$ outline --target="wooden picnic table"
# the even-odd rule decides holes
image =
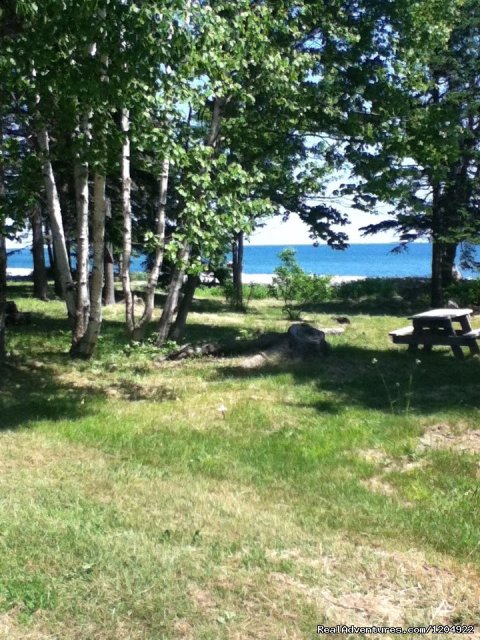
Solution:
[[[425,350],[430,351],[434,345],[450,346],[455,356],[463,359],[462,345],[469,347],[471,354],[480,354],[480,350],[476,340],[480,337],[480,329],[472,329],[470,318],[472,309],[435,309],[410,316],[413,325],[389,332],[394,344],[407,344],[410,351],[416,351],[421,344]],[[454,323],[458,323],[458,327],[454,327]]]

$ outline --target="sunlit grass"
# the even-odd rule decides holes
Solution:
[[[405,409],[413,357],[388,341],[388,331],[399,326],[399,317],[352,314],[344,335],[330,336],[331,356],[316,362],[279,364],[256,369],[242,368],[242,358],[160,362],[155,348],[127,349],[121,305],[108,309],[98,357],[90,362],[72,363],[67,356],[69,334],[61,302],[41,303],[19,298],[19,306],[34,313],[33,325],[12,330],[8,344],[13,356],[1,382],[0,545],[0,637],[31,638],[313,638],[317,623],[355,622],[359,624],[427,624],[431,622],[473,622],[479,618],[479,451],[474,445],[478,427],[479,359],[457,362],[445,348],[423,356],[414,375],[410,409]],[[255,300],[247,314],[232,313],[221,300],[205,296],[197,302],[190,320],[188,340],[220,339],[288,328],[277,301]],[[324,308],[305,312],[303,317],[321,327],[336,326],[331,312]],[[372,360],[376,359],[398,400],[393,409]],[[437,441],[426,436],[441,424]]]

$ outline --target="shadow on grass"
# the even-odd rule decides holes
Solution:
[[[34,423],[43,420],[49,420],[56,421],[65,419],[72,420],[82,418],[94,412],[92,400],[101,398],[101,394],[90,389],[75,389],[70,386],[59,381],[50,367],[44,366],[38,369],[31,369],[28,364],[20,361],[14,361],[0,367],[0,430],[19,428],[30,426]],[[89,400],[88,405],[84,404],[87,393]]]
[[[339,315],[359,315],[382,316],[387,315],[397,317],[404,317],[425,310],[428,305],[424,302],[418,303],[412,303],[404,301],[397,301],[389,299],[381,300],[373,298],[364,300],[332,300],[317,304],[305,305],[298,307],[299,312]]]
[[[410,411],[416,414],[428,414],[440,411],[468,412],[474,409],[480,409],[480,399],[478,393],[478,382],[480,374],[480,358],[468,356],[464,361],[455,359],[447,348],[429,353],[421,351],[414,355],[404,351],[385,351],[364,347],[339,345],[334,347],[330,356],[321,359],[298,362],[286,361],[253,369],[236,366],[219,368],[215,375],[225,379],[250,379],[290,375],[294,384],[302,385],[314,382],[319,394],[328,392],[328,398],[321,398],[308,405],[321,413],[338,414],[342,407],[349,406],[401,414]]]
[[[235,339],[239,334],[241,326],[229,325],[230,326],[207,325],[204,323],[189,322],[186,333],[185,340],[187,342],[197,342],[210,341],[214,342],[227,343]]]

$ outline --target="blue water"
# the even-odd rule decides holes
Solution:
[[[391,252],[397,244],[353,244],[345,251],[335,251],[326,246],[315,247],[308,245],[290,245],[296,252],[296,258],[305,271],[318,274],[331,275],[351,275],[373,277],[427,277],[430,273],[431,245],[427,243],[412,243],[407,250],[399,254]],[[284,247],[275,245],[263,246],[246,245],[244,252],[244,273],[272,273],[279,263],[278,255]],[[33,268],[30,249],[23,249],[8,256],[8,266],[12,268]],[[132,271],[143,271],[143,257],[136,257],[132,263]],[[477,275],[471,272],[462,272],[466,276]]]

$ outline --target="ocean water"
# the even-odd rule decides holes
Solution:
[[[332,250],[329,246],[291,245],[287,247],[296,250],[296,259],[305,271],[316,274],[323,275],[382,277],[429,277],[431,272],[431,245],[427,243],[411,243],[406,250],[399,253],[393,251],[399,244],[365,244],[353,244],[346,250]],[[244,273],[272,273],[279,263],[278,255],[284,247],[270,245],[268,246],[246,246],[244,256]],[[462,275],[466,277],[477,277],[479,273],[470,271],[463,271]],[[477,261],[480,257],[480,252],[477,250]]]
[[[288,246],[296,251],[296,258],[305,271],[322,275],[345,275],[375,277],[427,277],[430,273],[431,245],[427,243],[412,243],[407,250],[400,253],[393,253],[396,244],[353,244],[344,251],[333,250],[326,246],[294,245]],[[276,245],[246,245],[244,252],[244,272],[248,274],[259,273],[271,274],[279,263],[278,255],[284,247]],[[32,268],[32,257],[29,248],[8,254],[8,268]],[[143,271],[143,257],[135,257],[132,263],[132,271]],[[464,276],[470,277],[478,275],[472,272],[463,272]]]

